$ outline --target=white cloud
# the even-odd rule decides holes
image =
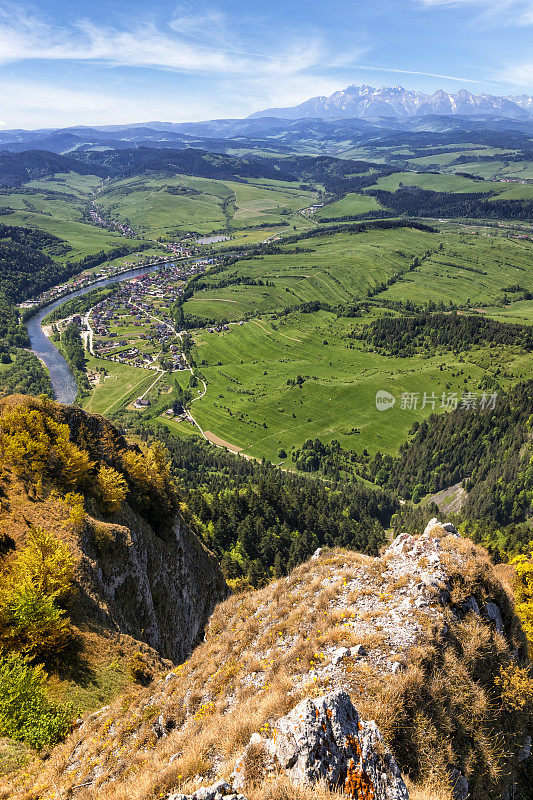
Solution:
[[[150,20],[136,23],[127,28],[102,27],[84,18],[68,27],[57,28],[46,21],[19,10],[2,6],[0,10],[0,64],[32,59],[76,61],[92,61],[115,66],[145,67],[170,70],[224,74],[248,74],[259,70],[267,74],[279,75],[299,72],[327,59],[328,55],[320,40],[297,40],[266,53],[256,52],[232,45],[224,16],[213,11],[200,15],[192,15],[181,9],[166,27],[158,27]],[[202,33],[202,43],[194,40]],[[209,29],[211,35],[203,35],[204,29]]]
[[[187,98],[180,95],[172,96],[151,95],[133,96],[129,94],[97,92],[80,89],[67,89],[56,84],[24,81],[3,82],[1,100],[3,115],[9,121],[3,124],[10,128],[61,127],[73,125],[99,125],[109,123],[123,123],[153,120],[175,121],[198,120],[206,118],[209,109],[201,99]]]
[[[533,86],[533,62],[511,65],[502,71],[498,77],[501,82],[517,86],[529,87],[530,91]]]
[[[533,24],[533,0],[416,0],[426,7],[470,7],[479,9],[477,20],[490,24],[504,24],[523,26]]]

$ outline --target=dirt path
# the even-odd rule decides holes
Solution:
[[[289,336],[279,331],[269,331],[265,328],[257,321],[253,320],[254,324],[256,325],[268,335],[274,335],[276,332],[278,335],[296,342],[301,342],[301,339]]]
[[[212,443],[220,447],[224,447],[233,452],[238,454],[242,452],[243,448],[232,444],[224,440],[211,432],[207,430],[204,433],[205,438]]]
[[[164,373],[163,371],[159,371],[157,376],[155,380],[150,385],[142,395],[138,398],[136,399],[143,399],[148,393],[155,385],[160,379],[163,375]]]
[[[229,299],[219,298],[212,298],[204,297],[200,300],[205,300],[222,302],[233,303],[237,303],[237,301]]]

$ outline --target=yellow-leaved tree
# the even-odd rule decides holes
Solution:
[[[105,510],[109,513],[118,511],[127,494],[128,488],[127,482],[123,476],[113,468],[101,465],[96,478],[96,493]]]
[[[178,496],[171,478],[170,457],[166,448],[158,442],[154,442],[145,452],[139,452],[132,449],[125,452],[122,456],[123,467],[127,476],[129,487],[129,494],[133,506],[148,517],[152,526],[157,532],[161,533],[165,530],[169,530],[178,506]]]
[[[29,530],[27,543],[19,552],[10,571],[11,582],[20,583],[29,582],[38,590],[55,600],[64,600],[71,594],[74,576],[74,564],[72,555],[67,545],[49,532],[41,528],[34,527]]]
[[[19,552],[0,580],[0,649],[4,652],[16,651],[30,658],[46,658],[61,651],[71,641],[71,629],[64,610],[59,607],[58,602],[66,599],[72,593],[74,574],[74,562],[68,547],[50,533],[40,528],[31,528],[27,543]]]
[[[533,656],[533,560],[524,555],[521,555],[511,560],[516,572],[515,598],[516,596],[516,610],[521,620],[525,632],[528,638],[530,651]]]
[[[87,453],[70,441],[70,434],[68,426],[57,422],[47,411],[26,407],[19,407],[0,416],[0,454],[5,465],[11,467],[17,476],[35,482],[42,482],[45,478],[63,487],[78,488],[85,484],[94,465]]]

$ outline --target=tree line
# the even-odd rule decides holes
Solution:
[[[400,504],[391,494],[378,487],[368,487],[361,483],[341,483],[329,485],[320,479],[299,476],[279,470],[268,462],[256,463],[242,459],[202,441],[176,438],[162,426],[149,427],[140,415],[118,414],[114,420],[129,433],[136,433],[142,440],[151,441],[154,436],[166,446],[171,456],[171,470],[178,484],[180,494],[193,515],[192,522],[207,545],[217,554],[227,579],[257,586],[285,574],[298,564],[309,558],[318,546],[341,546],[375,555],[386,541],[385,530]]]
[[[358,338],[382,354],[400,357],[407,357],[419,352],[433,354],[438,350],[450,350],[457,353],[475,346],[494,344],[518,346],[528,353],[533,349],[533,328],[518,324],[502,323],[482,316],[458,314],[455,310],[448,314],[430,313],[396,316],[389,315],[380,317],[366,327],[358,334]]]
[[[419,217],[449,217],[499,219],[510,219],[530,222],[533,221],[533,201],[524,199],[510,200],[496,198],[488,200],[487,193],[460,193],[442,192],[423,189],[416,187],[403,187],[394,192],[390,192],[382,190],[368,190],[368,194],[375,196],[382,205],[392,210],[397,214]]]

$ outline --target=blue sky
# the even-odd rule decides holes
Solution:
[[[147,3],[136,0],[94,0],[5,3],[0,2],[0,53],[1,95],[0,119],[5,128],[28,128],[157,120],[184,121],[224,117],[241,117],[265,107],[296,104],[311,96],[329,94],[350,84],[399,85],[424,91],[465,89],[496,94],[533,94],[533,0],[268,0],[227,0],[208,2]]]

